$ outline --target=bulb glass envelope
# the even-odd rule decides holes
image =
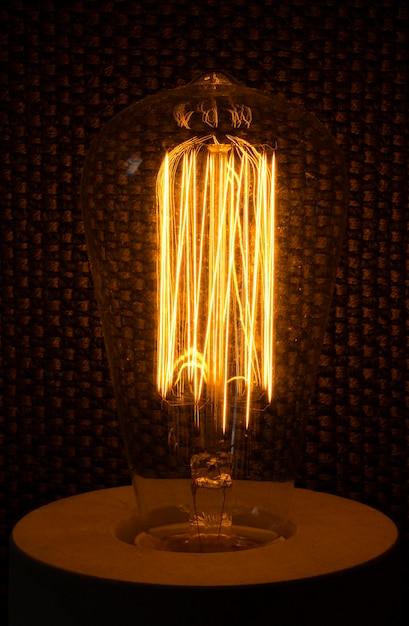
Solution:
[[[197,537],[190,543],[201,550],[207,537],[211,551],[221,536],[233,538],[234,549],[254,546],[256,530],[266,531],[266,540],[284,532],[291,492],[302,447],[307,407],[313,391],[345,224],[348,186],[342,156],[333,139],[312,115],[282,99],[243,86],[221,73],[205,75],[188,85],[145,98],[114,118],[94,141],[85,164],[82,183],[82,204],[88,249],[123,436],[134,487],[141,529],[172,549],[181,549],[186,534]],[[237,528],[253,528],[242,544]],[[173,532],[179,538],[166,544]]]

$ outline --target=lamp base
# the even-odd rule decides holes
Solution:
[[[374,509],[347,499],[301,489],[294,489],[293,516],[298,528],[288,539],[237,552],[187,553],[156,550],[142,544],[133,545],[124,539],[124,529],[131,528],[135,517],[132,487],[119,487],[80,495],[58,501],[33,511],[17,524],[12,534],[10,564],[10,626],[107,626],[152,625],[183,626],[272,623],[282,626],[345,626],[380,625],[399,626],[401,597],[397,529],[391,520]]]

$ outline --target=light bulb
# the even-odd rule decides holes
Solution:
[[[85,163],[82,184],[82,203],[87,244],[120,421],[135,492],[139,523],[135,542],[167,550],[202,551],[241,550],[289,535],[289,506],[302,445],[308,403],[313,391],[345,224],[347,187],[343,159],[333,139],[312,115],[282,99],[240,85],[222,73],[206,74],[189,85],[148,97],[115,117],[95,139]]]

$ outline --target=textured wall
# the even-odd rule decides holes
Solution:
[[[409,6],[405,0],[288,0],[229,0],[85,1],[3,1],[0,10],[1,71],[1,276],[2,394],[0,456],[2,467],[1,523],[4,555],[8,532],[17,519],[34,508],[59,497],[128,482],[102,336],[88,263],[79,204],[79,184],[84,157],[96,132],[114,114],[145,95],[189,81],[200,71],[223,69],[247,85],[282,95],[314,112],[334,136],[344,152],[349,173],[350,195],[348,227],[299,476],[300,485],[360,500],[382,510],[398,523],[405,541],[409,535],[408,376],[408,52]]]

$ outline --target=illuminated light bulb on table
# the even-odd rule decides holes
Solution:
[[[400,586],[396,526],[383,514],[357,502],[294,487],[309,403],[314,388],[345,223],[347,188],[343,159],[333,139],[314,117],[280,98],[247,88],[220,73],[204,75],[189,85],[148,97],[115,117],[96,138],[87,157],[82,182],[82,204],[88,249],[117,405],[133,485],[82,494],[43,506],[23,518],[13,530],[10,554],[10,607],[14,626],[36,623],[48,626],[128,625],[130,618],[144,624],[247,624],[249,607],[254,624],[267,618],[291,626],[307,623],[323,626],[400,625]],[[346,602],[339,603],[340,588]]]

